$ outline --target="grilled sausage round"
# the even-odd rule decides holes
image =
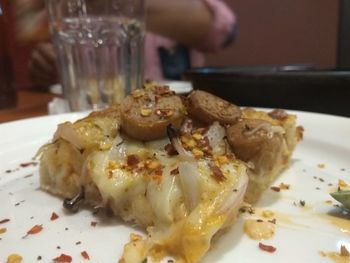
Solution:
[[[266,121],[258,119],[243,119],[234,125],[228,127],[226,132],[227,134],[227,139],[236,157],[246,162],[252,162],[254,165],[254,170],[259,172],[263,169],[271,169],[275,162],[275,157],[280,155],[279,153],[283,148],[281,145],[283,141],[283,135],[279,132],[275,132],[272,124]]]
[[[222,124],[232,124],[236,123],[241,116],[241,111],[239,107],[223,99],[211,94],[204,91],[198,90],[194,90],[188,97],[188,111],[190,116],[194,118],[207,124],[210,124],[215,121],[218,121]]]
[[[135,139],[147,141],[162,138],[166,136],[166,127],[170,124],[172,124],[179,129],[186,115],[186,109],[180,97],[178,96],[166,86],[159,86],[153,85],[153,86],[133,91],[130,96],[126,97],[122,105],[121,122],[121,128],[127,135]]]

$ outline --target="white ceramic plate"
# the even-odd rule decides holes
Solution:
[[[243,221],[248,215],[241,216],[236,224],[215,243],[203,262],[219,262],[223,263],[244,262],[330,262],[327,257],[322,257],[319,252],[339,251],[341,245],[345,245],[350,251],[350,219],[341,218],[341,208],[334,207],[335,201],[331,203],[324,202],[331,199],[328,193],[336,189],[339,178],[350,181],[350,119],[326,115],[297,112],[300,124],[305,127],[305,138],[298,146],[289,169],[273,184],[277,186],[282,182],[290,185],[290,189],[279,192],[267,190],[256,207],[273,211],[277,220],[276,232],[273,238],[262,242],[277,248],[276,253],[268,253],[257,248],[259,241],[249,239],[243,231]],[[8,254],[17,253],[24,258],[23,262],[52,262],[52,259],[63,253],[73,257],[73,262],[88,262],[79,254],[84,250],[90,255],[90,261],[103,263],[116,262],[121,254],[123,246],[128,240],[130,233],[141,231],[117,220],[99,215],[93,215],[91,211],[85,209],[74,215],[66,214],[62,207],[62,200],[39,190],[38,166],[21,167],[21,164],[30,162],[39,147],[51,138],[58,123],[79,118],[82,114],[66,114],[18,121],[0,125],[0,220],[10,219],[10,221],[0,224],[0,229],[5,227],[7,232],[0,234],[0,262],[6,262]],[[35,225],[42,225],[43,229],[40,233],[23,238],[28,230]],[[51,222],[50,218],[53,211],[60,216],[57,220]],[[300,200],[305,201],[305,207],[300,206]],[[91,226],[91,221],[98,222],[95,227]],[[318,164],[324,164],[323,169]]]

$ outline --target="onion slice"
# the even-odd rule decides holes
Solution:
[[[59,124],[56,132],[54,135],[54,141],[55,141],[60,138],[61,138],[69,142],[75,147],[80,150],[84,148],[84,144],[80,137],[77,133],[73,127],[73,124],[70,122],[64,122],[66,123]]]
[[[200,175],[196,164],[197,163],[184,161],[184,162],[179,163],[178,167],[181,186],[183,190],[183,193],[185,201],[186,207],[191,211],[198,205],[200,198],[200,188],[199,181]]]
[[[167,134],[169,139],[173,146],[176,150],[181,158],[188,161],[195,161],[193,154],[188,151],[185,150],[184,147],[183,147],[178,135],[178,132],[175,126],[171,124],[170,123],[167,127]]]

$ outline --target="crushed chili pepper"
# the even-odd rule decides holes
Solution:
[[[259,242],[259,248],[264,251],[271,253],[274,253],[276,250],[276,248],[272,246],[263,244],[264,243]]]
[[[59,218],[59,216],[54,212],[52,212],[50,219],[52,221],[53,221]]]
[[[127,165],[129,166],[133,166],[137,165],[140,161],[140,159],[137,155],[133,154],[128,156],[127,157]]]
[[[33,226],[28,232],[27,230],[27,235],[34,234],[36,234],[42,231],[43,230],[43,226],[41,225],[37,225]]]
[[[280,187],[272,186],[270,189],[276,192],[280,192]]]
[[[97,223],[96,221],[91,221],[90,225],[93,227],[96,227]]]
[[[72,261],[72,257],[68,255],[64,254],[61,254],[61,255],[53,259],[54,262],[61,263],[71,263]]]
[[[221,182],[225,180],[226,180],[226,178],[218,166],[214,164],[212,164],[211,163],[210,168],[212,172],[211,176],[216,180],[216,181]]]
[[[90,258],[87,252],[86,251],[82,251],[81,254],[82,257],[86,260],[90,260]]]
[[[20,167],[24,168],[30,166],[35,166],[39,163],[35,162],[28,162],[26,163],[22,163],[21,162]]]
[[[0,224],[2,224],[6,223],[10,221],[10,219],[2,219],[4,220],[0,220]]]

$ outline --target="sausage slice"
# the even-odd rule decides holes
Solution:
[[[242,119],[237,123],[227,128],[227,139],[236,157],[246,162],[252,162],[255,168],[253,169],[257,172],[268,171],[274,166],[277,157],[281,154],[283,139],[283,134],[277,132],[273,132],[273,125],[265,120],[255,119]]]
[[[223,99],[211,94],[204,91],[198,90],[194,90],[188,97],[188,111],[190,116],[207,124],[211,124],[215,121],[218,121],[222,124],[232,124],[236,123],[241,116],[241,111],[239,107]]]
[[[135,139],[146,141],[162,138],[166,136],[166,127],[170,124],[172,124],[179,129],[186,115],[186,109],[180,97],[178,96],[166,86],[151,85],[143,89],[134,90],[131,95],[125,98],[124,102],[122,103],[121,124],[122,130],[129,136]]]

